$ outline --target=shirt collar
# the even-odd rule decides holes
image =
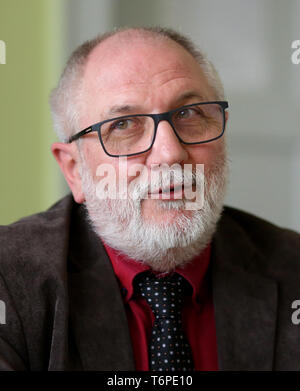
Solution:
[[[132,298],[134,292],[133,287],[133,281],[137,274],[151,269],[150,267],[140,262],[130,258],[109,246],[103,242],[103,244],[110,259],[114,272],[118,279],[124,301],[127,302]],[[203,280],[209,265],[211,249],[210,243],[201,253],[201,254],[195,257],[185,266],[176,268],[175,271],[187,279],[193,288],[193,292],[192,296],[194,300],[202,293],[201,289],[203,286]]]

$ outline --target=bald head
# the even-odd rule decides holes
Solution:
[[[135,58],[135,71],[128,75],[128,83],[132,82],[132,76],[136,82],[144,77],[141,72],[160,60],[149,48],[162,48],[165,56],[177,50],[183,60],[192,57],[197,62],[211,87],[217,99],[224,99],[224,92],[221,82],[213,66],[200,51],[196,49],[193,43],[187,38],[170,29],[154,28],[139,28],[137,29],[121,29],[106,33],[84,43],[75,50],[69,60],[57,86],[51,93],[50,102],[55,131],[61,141],[65,141],[73,134],[81,129],[87,117],[85,110],[91,106],[85,101],[89,91],[93,96],[93,89],[100,87],[94,84],[94,78],[101,78],[101,72],[105,74],[102,78],[107,80],[116,81],[120,69],[125,71],[129,60]],[[130,69],[133,71],[132,63]]]
[[[180,45],[169,38],[131,31],[125,31],[109,38],[97,45],[91,52],[86,62],[83,74],[81,88],[81,115],[79,123],[81,129],[103,120],[126,114],[139,114],[166,111],[187,103],[182,97],[182,91],[185,95],[194,93],[198,101],[211,101],[217,99],[215,92],[211,87],[201,67],[194,57]],[[130,107],[124,111],[113,109],[116,107]]]

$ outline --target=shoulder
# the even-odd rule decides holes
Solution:
[[[0,227],[0,298],[5,304],[6,323],[0,327],[0,342],[3,349],[2,355],[6,360],[4,365],[15,369],[22,368],[44,368],[48,365],[45,357],[49,355],[48,349],[52,331],[51,327],[54,323],[54,316],[62,321],[67,299],[66,275],[69,228],[69,223],[72,206],[74,202],[71,196],[67,196],[57,203],[47,211],[30,216],[9,225]],[[28,353],[28,346],[34,346],[30,357]],[[4,367],[2,361],[0,367]]]
[[[72,196],[68,195],[62,199],[45,212],[38,213],[20,220],[7,226],[0,226],[0,271],[7,275],[18,265],[25,269],[47,263],[47,259],[59,259],[60,253],[63,250],[64,244],[68,237],[70,215],[73,202]]]
[[[232,223],[236,225],[254,241],[258,244],[260,242],[265,246],[272,243],[272,246],[276,245],[283,245],[287,243],[294,244],[299,248],[300,244],[300,234],[293,230],[276,225],[255,215],[226,205],[224,208],[222,219],[222,224],[229,226]],[[277,242],[278,238],[281,241]]]
[[[245,248],[244,254],[251,252],[257,254],[257,265],[255,265],[255,260],[253,260],[254,267],[260,268],[264,268],[267,274],[272,275],[292,274],[300,271],[300,234],[290,229],[280,227],[253,214],[234,208],[226,206],[220,219],[217,234],[223,243],[228,242],[237,248],[242,252]],[[263,259],[264,265],[258,264]]]

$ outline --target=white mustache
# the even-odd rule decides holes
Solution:
[[[196,173],[191,171],[177,170],[176,171],[172,170],[173,171],[166,171],[158,173],[151,173],[151,179],[150,184],[148,179],[139,178],[132,183],[130,183],[128,187],[129,193],[134,199],[140,199],[147,198],[147,194],[152,194],[161,192],[167,192],[174,188],[174,189],[179,187],[183,188],[191,187],[199,182],[203,178],[197,178]]]
[[[196,188],[196,193],[199,195],[204,186],[204,164],[197,164],[195,168],[190,164],[186,164],[183,168],[180,164],[175,164],[170,167],[166,165],[150,170],[144,165],[130,166],[131,170],[127,171],[127,166],[121,166],[118,179],[115,172],[115,168],[104,164],[98,166],[96,174],[100,176],[107,172],[109,174],[101,179],[96,185],[96,194],[99,199],[109,198],[114,199],[125,199],[130,198],[139,202],[143,199],[147,199],[149,195],[161,192],[167,193],[176,187],[178,192],[179,186],[183,190],[185,195],[192,193],[191,197],[196,194],[193,190],[193,184]],[[127,181],[130,176],[134,177],[131,181]]]

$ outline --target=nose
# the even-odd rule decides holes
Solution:
[[[170,123],[166,120],[161,120],[158,124],[157,128],[155,141],[148,157],[148,163],[155,164],[160,164],[165,163],[170,166],[175,163],[180,163],[186,161],[188,158],[188,154],[187,150],[177,137]]]

